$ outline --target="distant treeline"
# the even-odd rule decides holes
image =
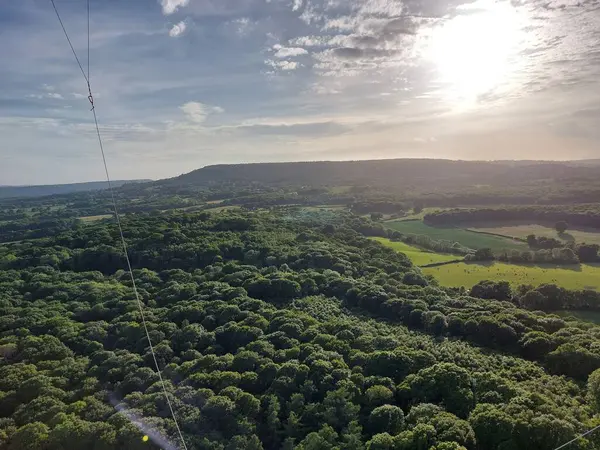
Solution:
[[[54,219],[50,219],[38,222],[24,219],[25,220],[14,221],[6,223],[0,225],[0,243],[9,242],[26,239],[36,239],[51,236],[66,230],[73,228],[78,221],[75,219],[63,219],[58,218]]]
[[[464,223],[487,222],[528,221],[535,223],[554,223],[565,220],[571,226],[600,228],[600,204],[577,207],[559,206],[536,206],[501,208],[465,209],[454,209],[429,213],[424,216],[424,222],[433,225],[444,225]]]
[[[491,300],[510,301],[517,305],[529,310],[538,310],[549,312],[560,310],[579,310],[600,311],[600,292],[589,290],[569,290],[553,284],[544,284],[537,287],[529,285],[522,285],[514,289],[505,281],[498,282],[487,280],[483,280],[471,288],[470,295],[474,297]]]
[[[389,201],[359,201],[351,205],[351,210],[358,214],[376,213],[391,214],[399,214],[405,211],[411,207],[405,203]]]
[[[0,198],[36,197],[90,191],[102,190],[107,189],[107,185],[106,181],[100,181],[98,182],[90,182],[66,184],[50,185],[22,186],[0,186]],[[129,183],[137,183],[151,180],[132,180],[130,181],[116,180],[111,182],[112,186],[116,188]]]

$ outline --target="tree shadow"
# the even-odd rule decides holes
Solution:
[[[513,266],[522,267],[532,268],[549,269],[559,269],[570,270],[576,272],[582,272],[582,264],[564,264],[564,265],[552,263],[518,263],[499,261],[465,261],[464,263],[468,265],[477,265],[490,268],[496,264],[505,264]],[[597,267],[599,265],[589,264],[589,265]]]
[[[465,261],[463,262],[467,265],[477,265],[486,267],[490,267],[494,265],[500,261]]]
[[[562,240],[570,242],[575,242],[575,237],[569,233],[565,232],[557,232],[559,238]]]

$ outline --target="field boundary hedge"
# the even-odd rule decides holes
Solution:
[[[504,234],[489,232],[476,230],[469,228],[463,228],[467,231],[478,234],[487,235],[504,238],[513,240],[521,242],[527,243],[527,239],[512,236],[504,235]]]
[[[452,264],[460,263],[465,262],[464,258],[460,259],[459,259],[448,261],[441,262],[426,264],[418,267],[422,268],[426,268],[437,267]]]

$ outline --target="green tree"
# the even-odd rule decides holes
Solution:
[[[596,412],[600,414],[600,368],[593,372],[589,375],[587,384],[588,396],[588,400],[593,407],[594,407]]]
[[[568,226],[567,222],[563,221],[558,221],[557,223],[556,221],[555,227],[556,231],[560,234],[562,234],[566,232],[568,228]]]
[[[18,429],[11,439],[7,450],[44,450],[48,448],[48,444],[49,428],[44,424],[38,422],[35,422],[25,425]]]
[[[365,393],[365,403],[371,407],[375,407],[383,405],[389,403],[393,400],[394,396],[393,392],[385,386],[376,385],[367,389]]]
[[[395,435],[402,431],[404,424],[404,412],[398,407],[390,404],[380,406],[372,410],[369,417],[369,427],[372,433],[374,434],[386,432]]]
[[[439,363],[422,370],[415,375],[409,376],[403,384],[403,389],[408,388],[412,397],[423,402],[442,403],[448,411],[454,413],[460,417],[466,417],[473,407],[475,402],[472,387],[472,380],[468,372],[462,368],[450,363]]]

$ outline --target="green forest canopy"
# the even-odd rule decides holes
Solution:
[[[275,213],[221,214],[216,215],[176,213],[126,217],[125,228],[140,294],[147,307],[148,327],[188,448],[207,449],[552,449],[599,422],[600,326],[525,310],[507,302],[471,298],[457,291],[442,289],[427,279],[402,255],[371,241],[356,231],[365,225],[356,217],[340,214],[326,224]],[[41,239],[0,246],[0,449],[68,449],[159,448],[157,442],[143,443],[142,435],[163,436],[177,445],[176,431],[159,386],[119,246],[116,228],[108,223],[84,226],[76,221]],[[572,449],[600,449],[598,435],[572,443]],[[143,423],[141,430],[119,410]]]

